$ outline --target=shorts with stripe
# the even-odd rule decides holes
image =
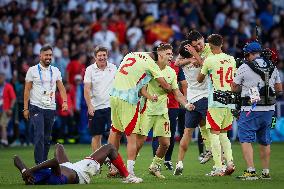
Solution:
[[[207,129],[211,129],[215,131],[227,130],[231,130],[232,126],[233,118],[233,116],[230,108],[208,108],[206,119],[206,127]]]
[[[138,125],[140,118],[139,107],[139,101],[137,105],[131,104],[130,103],[120,99],[116,97],[110,97],[111,114],[112,126],[112,130],[115,131],[123,132],[127,135],[138,132],[138,126],[136,128],[136,125]]]

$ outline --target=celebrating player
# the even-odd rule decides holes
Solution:
[[[213,100],[213,95],[214,91],[231,91],[231,84],[233,80],[233,76],[236,67],[236,63],[234,57],[228,55],[222,52],[221,47],[222,49],[223,40],[222,36],[217,34],[213,34],[208,37],[208,41],[213,55],[212,55],[205,59],[201,71],[197,77],[197,81],[201,83],[205,78],[209,74],[211,78],[211,82],[209,82],[208,110],[207,114],[206,127],[211,131],[210,138],[211,146],[213,158],[215,164],[212,171],[206,175],[211,176],[220,176],[229,175],[233,173],[235,169],[232,153],[231,145],[230,141],[227,136],[227,131],[232,128],[233,114],[232,116],[231,110],[235,106],[230,104],[226,105]],[[227,162],[226,170],[223,169],[222,162],[222,147],[224,152],[224,156]]]
[[[142,95],[146,97],[148,100],[144,106],[141,113],[141,122],[140,124],[137,142],[137,148],[139,152],[143,144],[146,139],[151,128],[153,128],[153,137],[158,137],[159,145],[154,158],[149,168],[150,173],[159,178],[165,178],[161,173],[161,166],[164,157],[170,144],[170,139],[171,135],[168,112],[167,103],[167,92],[161,88],[158,82],[154,80],[151,80],[146,89],[146,86],[143,87],[141,91]],[[158,57],[157,64],[161,70],[163,75],[166,80],[171,86],[176,100],[181,104],[189,111],[195,108],[192,104],[188,104],[186,98],[182,94],[179,89],[177,82],[177,77],[175,72],[169,65],[173,57],[172,46],[169,44],[162,44],[157,47],[156,52]]]
[[[134,167],[137,150],[136,143],[136,135],[138,127],[136,126],[140,119],[139,106],[139,93],[140,89],[152,79],[154,79],[160,84],[162,88],[166,89],[167,91],[171,91],[171,87],[165,80],[162,76],[161,71],[158,66],[155,62],[156,56],[152,58],[149,53],[137,52],[126,54],[115,76],[115,78],[110,100],[111,110],[112,127],[109,138],[108,142],[114,145],[118,149],[120,144],[120,140],[124,132],[126,134],[127,142],[127,166],[129,173],[134,175]]]

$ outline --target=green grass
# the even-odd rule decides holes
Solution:
[[[220,189],[227,188],[231,189],[236,188],[255,188],[259,189],[270,188],[275,189],[282,188],[284,184],[284,167],[283,150],[284,144],[278,143],[272,145],[271,166],[271,170],[272,180],[268,181],[261,180],[253,181],[243,181],[235,179],[235,176],[242,174],[245,167],[242,157],[240,145],[236,143],[237,144],[233,144],[233,153],[235,162],[237,169],[233,175],[225,177],[208,177],[203,176],[210,171],[213,164],[212,160],[204,165],[200,165],[197,159],[197,148],[196,144],[191,145],[184,162],[185,168],[182,176],[173,176],[171,171],[163,169],[162,173],[166,176],[166,180],[161,180],[157,179],[148,173],[147,169],[152,159],[151,154],[152,153],[150,145],[145,145],[140,153],[135,166],[136,175],[144,179],[144,183],[138,184],[123,184],[120,179],[112,179],[106,178],[106,167],[103,167],[102,174],[93,178],[91,184],[87,185],[75,185],[53,186],[34,186],[31,188],[75,188],[80,187],[80,189],[87,188],[95,188],[104,189],[113,188],[117,189],[138,188],[144,189],[146,188],[165,189],[169,188],[174,189],[188,188],[186,189],[209,188],[213,188]],[[33,166],[33,151],[32,147],[18,147],[16,148],[0,148],[0,188],[15,189],[26,188],[32,186],[25,186],[18,171],[14,166],[12,162],[12,158],[14,154],[18,154],[28,166]],[[90,153],[90,145],[66,145],[65,147],[68,155],[72,162],[79,160]],[[258,147],[255,145],[255,164],[258,172],[260,172],[261,164],[260,166]],[[177,143],[173,157],[173,162],[176,162],[178,145]],[[122,146],[120,150],[121,154],[125,157],[125,146]],[[50,151],[50,158],[53,154],[53,146]]]

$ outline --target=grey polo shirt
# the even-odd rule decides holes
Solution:
[[[241,96],[244,97],[249,96],[249,89],[252,87],[257,87],[262,88],[265,84],[264,82],[259,75],[252,70],[247,64],[242,64],[237,70],[236,75],[233,82],[241,86],[242,88]],[[270,79],[269,80],[269,85],[274,91],[274,85],[277,83],[281,83],[280,76],[278,71],[277,68],[275,68]],[[275,110],[275,105],[270,105],[272,106],[256,106],[254,110],[252,111],[266,111]],[[241,109],[243,111],[249,111],[251,107],[252,106],[242,106]]]

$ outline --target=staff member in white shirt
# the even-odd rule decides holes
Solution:
[[[111,123],[110,97],[110,93],[114,79],[115,74],[117,70],[115,65],[107,62],[108,55],[108,51],[106,47],[97,46],[94,51],[94,58],[95,62],[91,65],[87,67],[84,78],[84,95],[88,108],[89,122],[89,126],[90,132],[92,136],[92,150],[95,151],[101,147],[102,134],[108,131],[110,127]]]
[[[51,135],[52,131],[52,127],[54,123],[56,106],[55,99],[55,92],[57,86],[63,101],[62,109],[65,111],[68,109],[66,91],[62,82],[61,72],[55,67],[50,65],[52,60],[53,52],[53,48],[49,45],[44,45],[40,50],[40,62],[36,66],[30,67],[26,75],[26,78],[24,94],[24,107],[23,114],[26,120],[30,120],[32,131],[31,133],[34,145],[34,153],[35,163],[38,164],[46,160],[49,152]]]

